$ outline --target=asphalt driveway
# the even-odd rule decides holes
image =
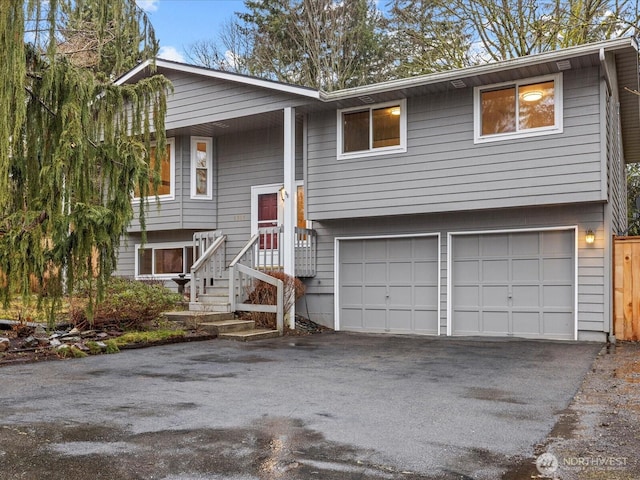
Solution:
[[[585,343],[386,336],[329,333],[303,337],[287,337],[246,344],[218,340],[165,346],[75,360],[5,367],[0,370],[0,479],[231,479],[496,479],[521,459],[532,455],[533,445],[544,438],[569,403],[602,345]]]

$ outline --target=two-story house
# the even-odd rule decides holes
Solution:
[[[638,90],[638,48],[634,39],[623,38],[494,63],[327,93],[310,89],[166,61],[157,60],[157,70],[172,81],[175,89],[169,100],[166,121],[169,143],[158,200],[152,199],[147,222],[148,243],[140,245],[140,225],[134,222],[119,257],[119,275],[168,279],[180,274],[190,275],[192,263],[220,239],[214,277],[220,277],[243,249],[246,267],[259,271],[279,266],[304,278],[308,293],[296,308],[313,320],[339,330],[440,335],[475,335],[604,341],[612,330],[612,235],[626,229],[625,163],[640,161],[640,97],[629,90]],[[149,74],[149,65],[144,62],[117,82],[134,82]],[[192,285],[195,303],[214,278]]]

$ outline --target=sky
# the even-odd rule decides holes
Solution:
[[[244,0],[137,0],[138,5],[146,11],[156,32],[156,36],[160,44],[160,50],[159,57],[180,62],[186,62],[184,50],[191,44],[198,40],[217,39],[217,32],[225,21],[234,17],[234,12],[244,10]]]

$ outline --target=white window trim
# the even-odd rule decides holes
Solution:
[[[213,142],[211,137],[199,137],[193,136],[190,137],[191,145],[191,153],[190,162],[191,166],[190,170],[191,180],[191,199],[211,200],[213,198],[212,193],[213,181]],[[196,194],[196,165],[197,143],[205,143],[207,150],[206,169],[207,167],[207,194]]]
[[[407,151],[407,105],[406,99],[399,100],[376,104],[353,107],[337,110],[337,160],[376,156],[397,153],[402,153]],[[394,146],[374,148],[370,146],[368,150],[344,153],[343,150],[343,114],[346,113],[360,111],[372,111],[376,109],[388,107],[395,105],[399,105],[401,110],[400,121],[400,145]],[[372,131],[373,125],[370,121],[370,142],[372,141],[373,135]]]
[[[140,275],[139,273],[139,251],[141,248],[146,249],[151,249],[154,251],[152,259],[152,269],[155,269],[155,250],[179,248],[183,248],[183,252],[186,247],[193,247],[193,243],[189,241],[184,242],[163,242],[157,243],[135,244],[134,255],[135,262],[134,269],[134,276],[136,280],[155,279],[169,280],[179,275],[178,273],[162,274],[154,274],[156,273]],[[190,272],[186,271],[186,278],[190,278]],[[183,263],[186,258],[183,253]],[[194,262],[195,260],[195,251],[194,253]]]
[[[175,138],[167,138],[166,142],[170,147],[170,193],[163,195],[150,195],[146,197],[136,197],[134,192],[133,196],[132,194],[133,199],[138,201],[142,198],[151,201],[157,200],[161,202],[166,201],[174,200],[175,198],[176,171]],[[155,148],[156,143],[152,141],[151,146]]]
[[[546,135],[563,133],[563,77],[561,72],[553,75],[548,75],[495,84],[474,87],[474,144],[521,138],[525,138]],[[518,131],[518,107],[516,104],[516,131],[504,133],[485,135],[481,135],[481,92],[487,90],[491,90],[512,85],[517,87],[534,83],[540,83],[551,80],[554,80],[554,111],[555,117],[553,126],[535,128]],[[515,100],[519,102],[517,94]]]

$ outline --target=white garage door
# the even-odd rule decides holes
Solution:
[[[339,329],[352,331],[427,334],[439,334],[438,305],[438,236],[423,237],[339,240]]]
[[[463,235],[452,235],[452,334],[457,335],[468,335],[509,336],[556,339],[574,339],[575,325],[574,305],[575,301],[575,247],[573,230]]]

